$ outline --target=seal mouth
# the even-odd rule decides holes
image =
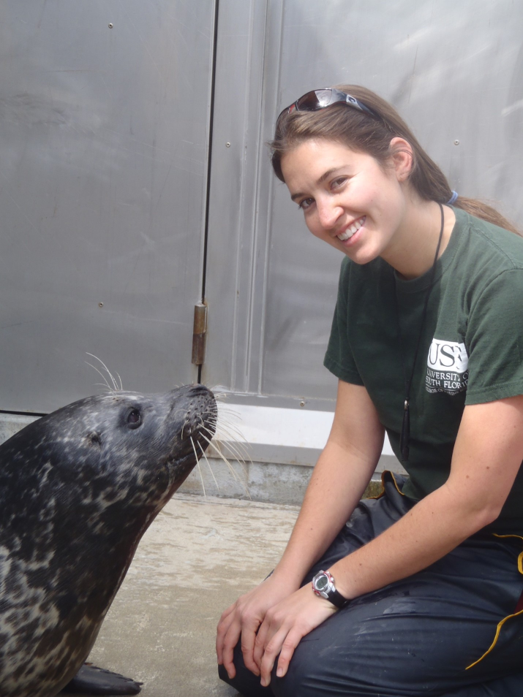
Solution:
[[[199,458],[197,459],[196,455],[193,449],[189,448],[184,454],[178,455],[173,455],[166,463],[171,466],[176,467],[182,466],[190,463],[193,467],[199,460]]]
[[[193,457],[194,465],[204,456],[214,434],[214,431],[204,425],[188,434],[178,446],[177,453],[173,452],[170,460],[174,465],[185,463]],[[205,435],[204,430],[208,430],[208,435]]]
[[[181,449],[180,444],[166,461],[167,469],[169,473],[170,481],[169,489],[172,493],[180,486],[204,455],[209,443],[204,439],[202,443],[199,437],[195,434],[183,440]]]

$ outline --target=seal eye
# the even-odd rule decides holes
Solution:
[[[142,421],[141,413],[135,407],[129,410],[127,417],[127,425],[132,429],[136,429],[141,425]]]

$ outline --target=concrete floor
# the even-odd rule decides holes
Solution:
[[[238,693],[218,679],[214,646],[216,625],[223,610],[264,578],[277,562],[289,536],[298,512],[298,507],[176,494],[144,535],[125,580],[107,616],[89,660],[101,667],[116,671],[143,683],[142,697],[231,697]]]

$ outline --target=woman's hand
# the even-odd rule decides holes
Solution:
[[[247,668],[256,675],[260,674],[258,665],[254,659],[254,646],[257,632],[265,617],[268,610],[293,592],[296,588],[284,583],[273,574],[253,590],[242,596],[221,615],[217,630],[216,649],[219,664],[223,664],[231,680],[236,674],[233,658],[234,649],[241,635],[241,646],[244,662]]]
[[[268,610],[256,636],[254,652],[254,662],[259,667],[261,675],[261,684],[265,686],[269,685],[272,671],[276,657],[280,654],[277,666],[277,676],[282,677],[286,674],[289,664],[295,649],[302,638],[336,612],[337,608],[327,600],[315,595],[309,583]]]

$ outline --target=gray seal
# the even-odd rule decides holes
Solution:
[[[217,413],[214,395],[202,385],[182,387],[162,395],[147,396],[129,392],[117,392],[82,399],[34,422],[0,446],[0,697],[54,697],[76,675],[93,645],[104,618],[124,578],[143,533],[191,471],[215,432]]]

